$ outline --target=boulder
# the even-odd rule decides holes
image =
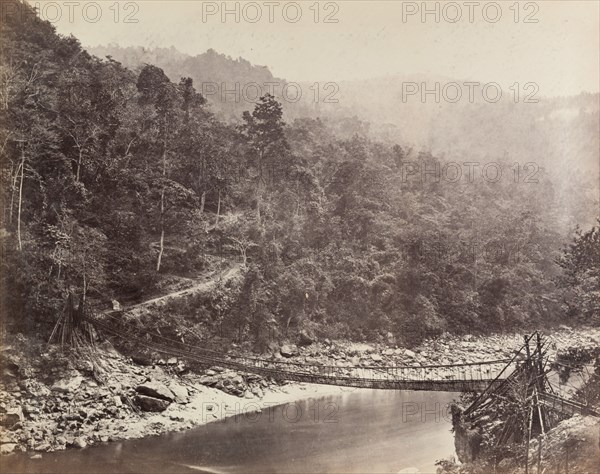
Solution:
[[[94,366],[92,362],[88,360],[77,359],[75,363],[76,368],[81,372],[90,375],[92,375],[94,371]]]
[[[299,333],[299,338],[298,345],[302,347],[305,347],[311,345],[314,341],[312,337],[307,333],[308,332],[304,330]]]
[[[170,402],[165,400],[144,395],[139,394],[136,398],[136,403],[143,411],[152,412],[161,412],[167,409],[170,403]]]
[[[30,395],[36,398],[42,398],[47,397],[51,393],[49,389],[42,383],[34,379],[25,379],[23,382],[26,392]]]
[[[172,391],[164,385],[158,382],[147,382],[136,387],[136,391],[140,394],[170,402],[174,400],[174,395]]]
[[[142,353],[136,353],[131,356],[132,361],[136,364],[138,365],[145,366],[149,366],[153,365],[153,362],[150,356],[146,354]]]
[[[113,299],[111,302],[112,306],[112,310],[115,311],[122,311],[123,309],[121,305],[117,300]]]
[[[252,393],[256,396],[260,398],[263,398],[264,394],[263,390],[259,387],[257,386],[255,386],[251,388]]]
[[[14,452],[18,444],[14,443],[6,443],[1,445],[0,446],[0,454],[7,455],[5,454],[10,454]]]
[[[242,396],[246,390],[247,386],[242,377],[238,374],[232,371],[227,371],[210,376],[203,376],[198,380],[201,384],[216,388],[230,394],[238,396]]]
[[[202,376],[200,377],[199,382],[200,384],[205,385],[209,387],[213,387],[220,381],[220,377],[213,371],[206,371],[208,372],[212,372],[211,374]]]
[[[370,355],[371,359],[375,362],[381,362],[383,359],[381,355],[374,353]]]
[[[51,387],[51,390],[56,392],[63,393],[69,393],[73,392],[78,389],[83,381],[84,380],[82,376],[75,376],[70,378],[66,378],[58,381]]]
[[[0,426],[5,428],[10,429],[18,423],[22,422],[24,417],[21,407],[17,408],[7,409],[6,413],[0,414]]]
[[[174,394],[174,399],[176,403],[184,404],[189,402],[189,394],[187,388],[175,382],[170,382],[169,387],[170,391]]]
[[[392,356],[394,354],[394,350],[390,348],[387,349],[382,353],[386,356]]]
[[[412,359],[416,357],[416,354],[412,351],[408,349],[407,348],[404,352],[404,355],[407,357]]]
[[[43,442],[36,444],[33,449],[36,451],[38,451],[47,452],[51,450],[51,446],[49,442],[43,441]]]
[[[19,375],[20,371],[20,366],[16,363],[12,361],[6,360],[0,360],[0,366],[2,366],[2,372],[5,377],[15,378]]]
[[[85,448],[87,445],[85,438],[81,437],[76,437],[73,443],[74,448],[75,447],[81,449]]]
[[[284,357],[289,358],[294,356],[298,354],[298,350],[295,344],[287,344],[282,346],[280,350],[280,354]]]

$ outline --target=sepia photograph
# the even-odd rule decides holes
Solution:
[[[596,0],[401,1],[387,0],[205,1],[201,0],[0,0],[0,474],[600,474],[600,3]]]

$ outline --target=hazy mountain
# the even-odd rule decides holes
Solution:
[[[134,71],[147,63],[158,65],[175,82],[185,75],[193,78],[196,89],[204,93],[216,114],[227,121],[239,121],[243,110],[253,110],[255,95],[271,90],[282,103],[286,121],[307,117],[324,119],[339,137],[348,138],[355,134],[372,136],[381,140],[429,151],[435,155],[460,163],[467,161],[517,163],[520,168],[531,162],[556,176],[566,177],[573,173],[584,176],[593,183],[599,175],[600,143],[598,131],[600,127],[599,94],[582,93],[578,96],[551,98],[520,85],[518,100],[515,104],[515,91],[502,84],[502,98],[497,102],[484,99],[483,84],[474,89],[472,103],[464,80],[424,74],[410,74],[381,77],[365,80],[334,82],[293,83],[293,78],[282,79],[274,77],[267,66],[254,65],[242,58],[235,59],[211,50],[195,56],[186,55],[173,48],[122,47],[110,45],[88,49],[100,58],[108,55]],[[433,94],[421,95],[423,89],[433,90],[437,82],[441,88],[450,83],[459,83],[462,98],[455,103],[445,100],[442,92],[438,102]],[[445,95],[453,97],[457,90],[448,88]],[[565,193],[570,194],[573,190],[566,184]],[[594,192],[592,187],[577,192]],[[410,94],[406,93],[416,85],[417,90]],[[493,89],[487,96],[494,97]],[[296,100],[298,90],[302,97]]]
[[[235,120],[240,118],[243,111],[253,109],[254,105],[253,100],[268,91],[269,83],[275,83],[272,87],[281,90],[286,81],[274,77],[267,66],[254,65],[242,58],[235,59],[210,49],[204,53],[194,56],[181,53],[173,47],[167,48],[121,47],[112,44],[87,49],[89,52],[100,57],[110,56],[124,66],[135,71],[147,64],[152,64],[161,68],[173,82],[179,82],[181,77],[189,77],[193,79],[195,88],[206,97],[217,115],[226,120]],[[258,84],[260,89],[253,85]]]

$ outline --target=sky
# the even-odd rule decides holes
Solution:
[[[515,83],[536,82],[540,95],[552,96],[577,94],[583,91],[598,92],[600,81],[600,2],[545,0],[533,2],[498,1],[446,2],[360,1],[237,2],[159,1],[73,1],[29,1],[37,5],[41,16],[51,21],[61,34],[74,34],[86,47],[116,43],[123,46],[172,47],[191,55],[201,54],[210,48],[235,58],[242,57],[254,64],[267,65],[274,75],[290,81],[334,81],[364,79],[391,75],[428,74],[456,79],[495,82],[506,88]]]

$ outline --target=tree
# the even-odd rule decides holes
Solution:
[[[153,137],[158,143],[162,181],[159,209],[159,229],[160,233],[159,250],[155,271],[159,272],[164,251],[165,225],[165,217],[166,209],[165,194],[167,190],[167,164],[169,152],[170,141],[176,127],[176,107],[178,99],[176,89],[161,69],[151,65],[146,65],[140,73],[137,83],[138,90],[140,94],[140,104],[145,105],[151,105],[156,112],[155,123],[149,124],[157,136]]]
[[[285,124],[282,118],[283,114],[281,104],[269,93],[260,98],[251,115],[248,111],[244,112],[242,117],[245,123],[241,128],[243,134],[251,151],[257,172],[256,183],[256,210],[257,220],[260,221],[261,215],[261,204],[263,188],[267,185],[264,175],[265,162],[286,151],[288,147],[284,131]]]
[[[586,322],[592,322],[592,318],[597,317],[600,313],[600,224],[585,232],[578,228],[571,244],[563,249],[562,253],[558,260],[558,264],[563,268],[564,273],[559,280],[563,292],[563,300],[571,315],[581,315]]]

